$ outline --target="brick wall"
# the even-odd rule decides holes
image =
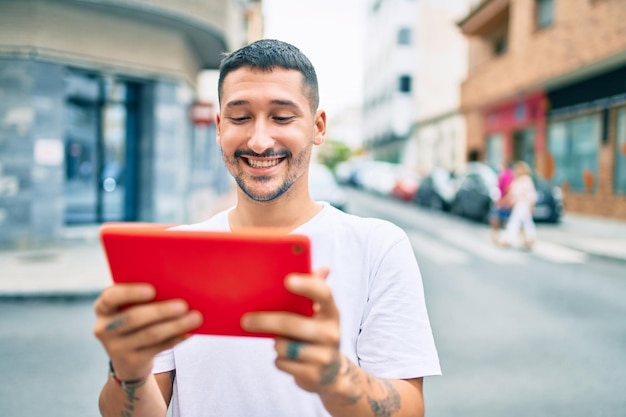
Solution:
[[[626,6],[623,0],[555,0],[555,14],[553,26],[537,31],[534,27],[534,0],[511,0],[508,52],[502,56],[489,59],[485,52],[480,52],[484,47],[482,40],[470,38],[470,53],[478,62],[471,68],[469,76],[462,86],[462,107],[478,106],[511,97],[519,93],[541,85],[550,80],[620,54],[626,59]]]
[[[470,68],[468,77],[463,83],[461,89],[461,104],[466,117],[468,149],[479,148],[484,152],[485,144],[484,120],[483,109],[500,102],[512,100],[528,92],[555,87],[618,65],[626,65],[626,2],[622,0],[555,0],[554,22],[550,27],[540,30],[535,28],[535,17],[534,0],[510,0],[508,52],[500,56],[493,56],[484,40],[474,36],[469,37]],[[626,219],[626,196],[614,195],[613,183],[615,152],[615,111],[612,110],[608,141],[600,145],[598,187],[593,193],[575,193],[565,190],[566,211],[617,218]],[[549,156],[543,148],[536,151],[536,162],[540,171],[548,165]]]

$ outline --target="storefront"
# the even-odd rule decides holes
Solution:
[[[550,161],[549,178],[564,189],[570,205],[577,211],[605,216],[626,218],[626,65],[550,91],[548,95],[550,106],[548,113],[547,140],[547,153]]]
[[[535,92],[523,96],[515,100],[507,101],[491,107],[485,111],[486,161],[492,168],[498,170],[508,161],[524,160],[532,167],[537,166],[536,153],[545,147],[545,129],[546,123],[545,110],[546,98],[544,92]]]
[[[196,78],[201,69],[217,68],[222,52],[227,50],[223,31],[208,20],[197,17],[198,10],[204,10],[206,16],[215,17],[210,12],[218,2],[208,1],[201,7],[191,1],[165,1],[150,6],[124,1],[102,4],[90,2],[32,0],[28,2],[5,2],[0,13],[0,247],[34,247],[61,239],[68,227],[80,224],[97,224],[107,221],[148,221],[168,223],[185,222],[191,218],[189,201],[193,171],[194,132],[191,112],[194,101]]]

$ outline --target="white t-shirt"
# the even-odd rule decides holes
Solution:
[[[441,374],[439,362],[425,305],[421,275],[410,242],[402,229],[386,221],[359,217],[342,212],[325,203],[323,209],[312,219],[292,232],[309,236],[312,244],[312,265],[314,269],[326,266],[331,269],[327,280],[340,312],[341,352],[374,377],[404,379]],[[172,416],[258,416],[276,417],[283,416],[328,416],[318,396],[299,389],[291,376],[275,368],[275,355],[272,339],[197,335],[156,357],[153,372],[158,373],[176,369],[172,403]],[[204,222],[178,228],[186,230],[229,230],[228,212],[224,211]]]

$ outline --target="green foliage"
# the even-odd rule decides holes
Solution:
[[[329,140],[327,139],[323,145],[319,149],[318,158],[319,162],[329,167],[334,172],[335,167],[338,163],[348,160],[352,155],[352,149],[344,143],[339,141]]]

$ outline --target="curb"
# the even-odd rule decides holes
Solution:
[[[38,292],[33,291],[19,292],[20,291],[0,293],[0,302],[22,302],[31,301],[35,302],[40,301],[53,302],[69,302],[92,301],[96,299],[102,291],[100,290],[73,291],[69,290],[67,291],[44,291]]]

